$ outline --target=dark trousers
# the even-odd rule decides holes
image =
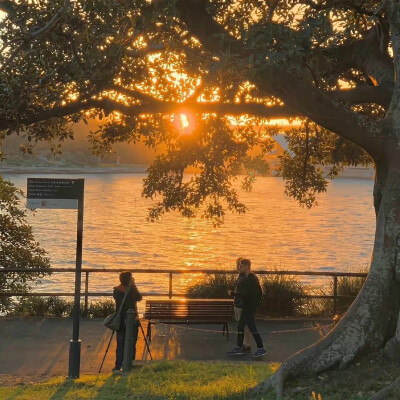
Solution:
[[[117,333],[116,337],[117,341],[116,354],[116,360],[115,367],[116,369],[120,369],[122,367],[124,351],[125,341],[125,335],[126,331],[125,327],[119,331],[115,332]],[[136,352],[136,344],[138,336],[138,334],[139,322],[135,320],[133,330],[133,355],[132,360],[135,360]]]
[[[246,308],[243,308],[238,324],[237,328],[238,332],[237,341],[237,345],[241,347],[243,346],[244,336],[244,331],[246,324],[249,330],[252,334],[256,342],[258,348],[263,348],[263,343],[261,337],[257,330],[255,323],[254,315],[254,311]]]

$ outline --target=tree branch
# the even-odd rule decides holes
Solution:
[[[351,104],[358,104],[375,103],[380,105],[387,110],[390,102],[390,98],[388,95],[387,90],[380,86],[358,86],[353,89],[346,89],[327,92],[328,96],[331,96],[335,100],[348,102],[346,103]]]
[[[271,94],[283,100],[287,106],[314,121],[318,124],[352,142],[366,150],[373,157],[380,149],[376,144],[376,136],[381,130],[378,124],[329,98],[325,93],[287,71],[285,65],[272,65],[258,71],[248,69],[248,78],[266,93]],[[245,54],[247,60],[249,49],[241,42],[225,33],[226,40],[210,40],[210,36],[224,30],[206,11],[206,0],[178,0],[176,4],[180,16],[184,21],[189,29],[210,52],[219,54],[230,49],[235,48],[230,52],[231,56],[236,56],[238,60]]]
[[[70,0],[64,0],[64,4],[56,13],[48,23],[43,27],[37,30],[29,35],[28,40],[32,40],[37,38],[51,30],[56,24],[70,4]]]
[[[371,16],[375,15],[375,12],[361,7],[362,3],[358,1],[340,0],[329,0],[324,3],[316,3],[312,0],[304,0],[299,3],[305,4],[309,6],[313,9],[319,11],[326,10],[332,8],[338,8],[351,9],[356,11],[361,14]]]
[[[119,112],[127,116],[138,116],[144,114],[167,114],[187,112],[200,113],[218,113],[228,115],[239,115],[248,114],[254,116],[270,119],[293,118],[298,116],[293,110],[286,106],[266,106],[262,104],[242,104],[198,103],[193,102],[185,104],[162,102],[153,99],[152,103],[132,105],[128,105],[106,98],[101,99],[91,99],[84,101],[80,101],[57,107],[28,114],[25,118],[21,119],[19,123],[26,126],[52,118],[57,118],[64,117],[87,110],[94,109],[104,110],[107,114],[113,111]],[[7,119],[0,119],[0,129],[8,129],[14,121]]]
[[[4,71],[5,68],[10,65],[18,54],[26,44],[33,40],[37,39],[52,29],[56,24],[70,4],[70,0],[64,0],[64,5],[61,7],[47,24],[41,28],[31,33],[27,37],[23,37],[15,41],[23,41],[11,54],[6,62],[2,66],[0,69],[0,72]]]

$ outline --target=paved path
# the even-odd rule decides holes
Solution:
[[[72,319],[0,317],[0,384],[16,382],[20,380],[26,381],[27,377],[37,380],[49,376],[66,376],[68,372],[68,363],[69,341],[72,335]],[[218,325],[194,325],[186,327],[185,325],[161,325],[152,326],[152,339],[150,347],[154,360],[168,359],[201,360],[250,360],[249,356],[228,357],[225,353],[235,345],[235,324],[231,323],[229,328],[231,332],[229,340],[219,331],[222,327]],[[268,351],[264,361],[272,361],[281,362],[294,353],[318,341],[330,329],[329,321],[312,321],[268,320],[256,322]],[[80,337],[82,341],[81,360],[81,374],[96,374],[99,368],[112,332],[101,325],[102,319],[81,319],[80,328]],[[115,360],[115,340],[113,340],[103,367],[103,372],[111,371]],[[137,360],[149,360],[142,333],[140,331],[137,347]],[[142,320],[142,325],[146,333],[147,322]]]

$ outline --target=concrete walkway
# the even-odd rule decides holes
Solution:
[[[26,381],[27,376],[37,379],[50,376],[66,376],[68,371],[69,341],[72,335],[72,319],[0,317],[0,384],[20,379]],[[231,333],[228,340],[222,334],[220,325],[152,325],[152,340],[149,346],[154,360],[250,360],[249,355],[229,357],[225,354],[236,344],[235,324],[233,321],[229,327]],[[262,321],[258,320],[257,325],[268,352],[263,361],[281,362],[301,349],[314,343],[327,333],[332,326],[329,321],[269,320]],[[100,324],[103,319],[81,319],[80,328],[80,337],[82,341],[81,360],[81,374],[96,374],[99,368],[112,332]],[[113,339],[103,367],[102,373],[111,371],[115,360],[115,339]],[[139,334],[136,360],[149,360],[141,331]],[[142,321],[142,325],[146,333],[147,321]]]

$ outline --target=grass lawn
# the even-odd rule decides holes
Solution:
[[[0,388],[0,400],[35,400],[90,399],[102,400],[115,399],[203,399],[243,399],[245,390],[271,375],[277,364],[255,363],[226,363],[212,362],[206,363],[198,362],[164,361],[136,367],[129,375],[119,375],[105,374],[84,376],[75,381],[62,378],[54,378],[41,383],[30,385],[21,385],[5,388]]]
[[[278,364],[256,363],[201,362],[163,361],[135,367],[130,375],[114,375],[108,374],[84,376],[80,379],[75,381],[62,378],[54,378],[41,383],[0,388],[0,400],[29,400],[94,399],[98,400],[119,399],[147,399],[151,400],[174,399],[230,399],[235,400],[246,399],[245,393],[247,389],[271,375]],[[380,353],[356,361],[351,367],[341,371],[335,370],[321,374],[313,378],[292,381],[286,385],[285,399],[298,400],[366,400],[374,393],[387,386],[400,375],[400,365],[385,360]],[[266,395],[261,395],[253,400],[274,400],[273,393]],[[393,393],[393,399],[400,399],[400,393]]]

